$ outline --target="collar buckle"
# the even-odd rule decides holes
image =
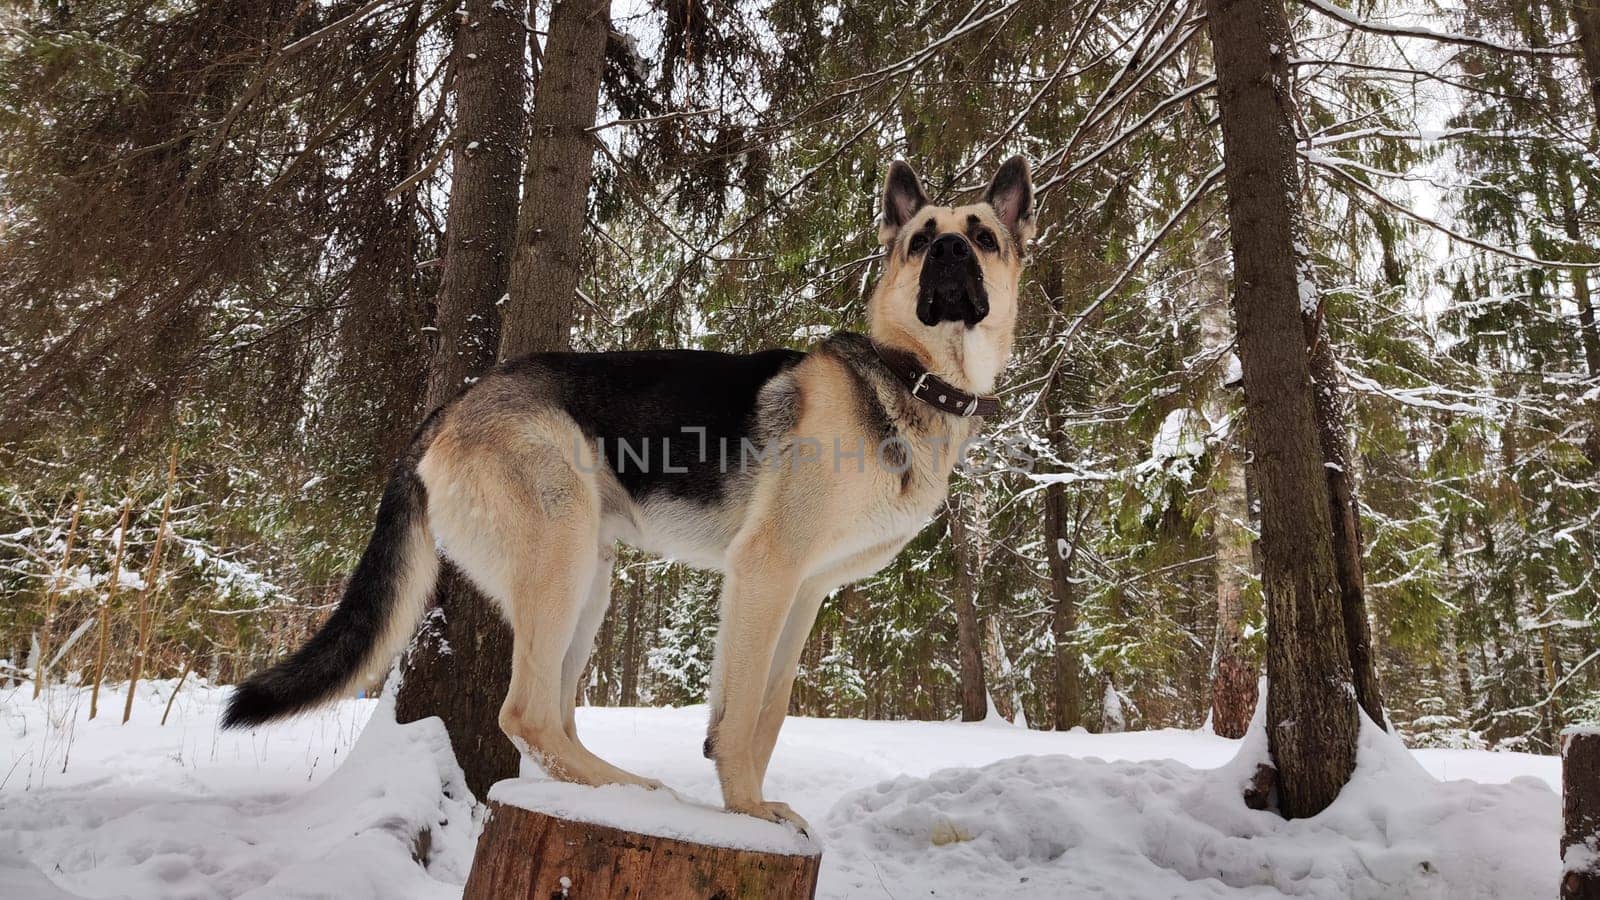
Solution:
[[[891,355],[874,342],[872,346],[881,361],[901,384],[906,386],[913,398],[948,414],[965,418],[992,415],[998,408],[998,399],[962,390],[945,382],[929,370],[924,368],[908,353],[897,351]]]

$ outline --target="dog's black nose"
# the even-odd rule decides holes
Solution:
[[[936,262],[956,263],[964,260],[971,255],[971,247],[961,235],[951,233],[940,236],[933,242],[928,251],[928,260]]]

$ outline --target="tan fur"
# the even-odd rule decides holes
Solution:
[[[441,550],[502,607],[515,633],[512,683],[500,716],[501,727],[557,777],[588,783],[655,783],[615,768],[587,751],[578,739],[573,719],[576,685],[608,602],[613,545],[618,540],[720,569],[725,577],[712,685],[710,742],[727,808],[777,821],[800,821],[786,805],[764,799],[761,786],[787,708],[801,652],[822,601],[836,588],[880,569],[920,530],[943,499],[958,450],[980,423],[940,413],[891,384],[869,384],[826,344],[769,384],[774,397],[797,396],[784,462],[761,470],[744,494],[719,511],[692,515],[667,503],[642,507],[630,499],[565,414],[514,386],[488,378],[448,410],[417,469],[427,491],[429,523]],[[924,207],[901,230],[886,229],[886,270],[868,305],[873,340],[915,355],[929,370],[960,388],[991,392],[1009,357],[1028,222],[1011,233],[986,202],[962,207]],[[964,230],[974,215],[1003,239],[1000,251],[980,253],[990,312],[975,328],[957,321],[925,326],[915,312],[920,259],[908,258],[902,237],[932,218],[939,232]],[[912,451],[910,475],[904,476],[873,461],[833,465],[834,447],[875,447],[873,424],[861,421],[861,390],[872,390]],[[808,447],[821,448],[825,461],[802,465]]]
[[[914,234],[932,218],[939,234],[964,231],[969,215],[975,215],[997,235],[1002,236],[1002,253],[984,255],[984,279],[990,302],[990,314],[972,330],[946,324],[931,330],[917,319],[914,300],[921,260],[908,261],[904,239],[897,236],[885,241],[885,273],[867,306],[871,333],[875,340],[912,350],[929,370],[957,386],[979,393],[990,393],[1009,359],[1017,313],[1018,289],[1024,257],[1022,244],[1032,233],[1031,225],[1025,225],[1020,235],[1009,235],[988,203],[953,207],[926,207],[915,215],[898,234]]]

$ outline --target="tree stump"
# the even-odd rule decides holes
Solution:
[[[807,900],[815,895],[821,859],[820,851],[788,853],[710,845],[668,836],[646,834],[530,809],[492,798],[464,893],[464,900],[607,900],[613,898],[648,900]],[[752,828],[766,826],[751,819]]]
[[[1600,900],[1600,730],[1572,728],[1562,734],[1563,833],[1561,851],[1564,865],[1561,886],[1561,900]]]

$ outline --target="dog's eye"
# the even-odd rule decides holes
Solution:
[[[925,249],[929,242],[928,235],[919,232],[913,235],[909,243],[909,252],[914,253],[918,253]]]
[[[990,252],[994,252],[998,250],[998,244],[995,236],[989,229],[980,229],[976,235],[976,241],[983,250]]]

